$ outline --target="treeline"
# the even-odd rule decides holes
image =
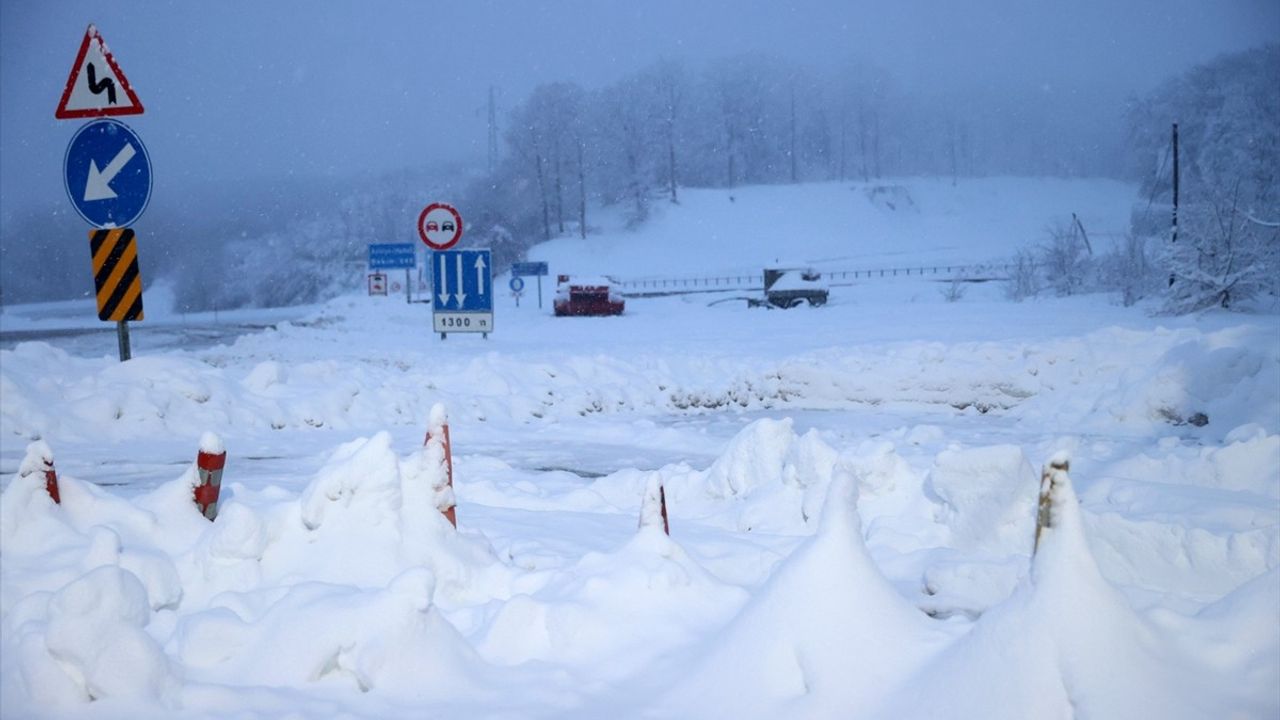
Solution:
[[[597,90],[563,82],[540,85],[505,114],[502,148],[494,166],[468,186],[462,200],[471,223],[470,242],[494,247],[500,265],[518,258],[528,246],[566,233],[586,237],[591,233],[593,208],[621,206],[630,224],[644,223],[655,201],[679,202],[681,188],[839,180],[869,180],[885,176],[924,175],[950,177],[984,175],[1119,176],[1124,170],[1119,150],[1120,108],[1081,104],[1081,93],[1053,92],[1040,87],[981,89],[979,84],[951,94],[921,91],[898,83],[888,71],[867,63],[849,62],[837,68],[806,68],[763,55],[744,55],[694,68],[676,61],[661,61]]]

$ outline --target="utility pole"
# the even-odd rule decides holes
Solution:
[[[794,84],[790,89],[790,178],[792,183],[796,183],[798,179],[797,170],[796,113],[796,101]]]
[[[1172,126],[1172,223],[1171,242],[1175,244],[1177,240],[1178,224],[1179,178],[1178,127],[1176,121]],[[1171,272],[1168,283],[1171,289],[1175,282],[1175,275]]]
[[[1176,122],[1172,124],[1172,242],[1177,242],[1178,226],[1179,184],[1179,160],[1178,137],[1178,126]]]
[[[496,114],[495,91],[493,85],[489,86],[488,99],[488,170],[491,174],[496,166],[498,150],[498,138],[496,118]]]

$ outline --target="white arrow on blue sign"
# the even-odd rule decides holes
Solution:
[[[460,250],[438,251],[433,254],[432,261],[433,286],[437,308],[461,312],[492,312],[493,304],[491,274],[491,252],[487,249],[474,250]]]
[[[90,224],[99,228],[119,228],[131,226],[148,206],[152,185],[152,172],[148,153],[137,134],[122,122],[107,118],[88,123],[77,131],[68,146],[64,159],[64,185],[75,210]]]

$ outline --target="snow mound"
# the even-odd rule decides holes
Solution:
[[[169,645],[194,679],[233,686],[249,676],[260,684],[275,687],[305,687],[318,681],[352,685],[364,693],[376,688],[409,691],[426,696],[445,697],[468,686],[481,665],[468,644],[431,604],[435,577],[423,567],[404,571],[383,588],[369,590],[311,582],[298,583],[285,589],[219,597],[209,609],[182,619]]]
[[[836,472],[816,534],[799,547],[761,588],[743,610],[659,704],[658,715],[670,717],[830,717],[836,714],[856,715],[873,706],[883,692],[940,649],[948,636],[941,626],[905,601],[882,576],[864,546],[857,509],[856,480],[846,471]]]
[[[386,687],[413,697],[446,696],[488,668],[443,614],[443,607],[471,605],[510,595],[511,571],[497,561],[485,540],[456,532],[436,507],[445,476],[441,449],[426,447],[400,459],[386,432],[341,445],[299,495],[263,490],[249,503],[238,499],[239,485],[224,486],[220,517],[212,523],[199,513],[192,496],[197,477],[193,463],[176,479],[127,500],[73,477],[61,476],[62,505],[53,505],[39,471],[13,477],[0,499],[0,540],[5,566],[0,596],[5,636],[14,638],[21,657],[5,659],[17,667],[1,681],[6,711],[119,697],[157,709],[175,703],[192,683],[242,684],[248,679],[264,687],[301,687],[313,682],[369,690]],[[34,442],[31,458],[52,457],[47,445]]]
[[[792,419],[779,420],[763,419],[752,422],[736,434],[713,464],[705,470],[694,470],[684,465],[668,466],[659,470],[671,517],[696,518],[742,531],[776,532],[791,534],[811,532],[840,454],[824,441],[815,430],[798,436],[794,431]],[[625,503],[648,478],[627,470],[599,480],[592,487],[597,493],[618,504]]]
[[[1137,614],[1102,576],[1090,550],[1064,456],[1055,458],[1045,470],[1045,484],[1050,493],[1046,525],[1041,534],[1031,574],[1011,599],[983,615],[968,633],[928,666],[921,668],[879,714],[885,718],[938,716],[1000,718],[1053,717],[1140,717],[1193,718],[1232,715],[1229,680],[1194,657],[1182,655],[1157,626]]]
[[[537,591],[516,595],[501,606],[477,648],[486,659],[501,665],[517,665],[533,660],[561,663],[585,663],[603,668],[609,677],[625,677],[663,653],[727,619],[726,614],[742,606],[747,592],[717,580],[688,555],[678,543],[663,532],[661,517],[653,513],[643,516],[637,534],[614,552],[587,554],[572,566],[551,575]]]
[[[1169,347],[1152,364],[1135,366],[1119,374],[1098,396],[1097,410],[1101,417],[1123,422],[1167,423],[1176,426],[1210,426],[1216,437],[1223,438],[1234,428],[1254,422],[1275,432],[1280,419],[1272,412],[1280,403],[1280,349],[1261,343],[1244,329],[1237,328],[1202,335]]]
[[[157,642],[144,630],[152,617],[146,589],[133,574],[118,567],[102,566],[76,579],[48,597],[46,621],[27,623],[20,628],[21,672],[35,704],[61,705],[76,700],[84,702],[107,698],[172,702],[177,683],[169,662]]]
[[[939,503],[939,519],[952,530],[952,546],[962,550],[1003,553],[1025,541],[1033,527],[1036,494],[1034,470],[1019,446],[1004,445],[969,449],[950,449],[939,454],[925,482],[925,492]]]

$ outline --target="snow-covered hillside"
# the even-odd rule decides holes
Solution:
[[[1053,223],[1069,223],[1074,212],[1103,252],[1126,233],[1137,196],[1134,186],[1109,180],[986,178],[960,181],[911,179],[861,182],[682,190],[679,205],[655,201],[652,219],[634,230],[625,229],[614,213],[607,212],[599,233],[583,238],[560,238],[536,247],[529,255],[569,272],[627,277],[754,273],[767,266],[803,264],[825,269],[856,270],[913,265],[960,265],[1007,261],[1017,250],[1047,242],[1047,230]]]
[[[147,322],[134,326],[135,359],[123,364],[75,339],[23,343],[0,353],[0,711],[6,717],[837,717],[1275,717],[1280,702],[1280,324],[1275,316],[1216,313],[1170,319],[1096,295],[1008,302],[998,282],[966,284],[957,298],[946,276],[865,278],[832,287],[829,305],[785,311],[746,307],[741,291],[630,299],[620,318],[555,318],[531,296],[500,295],[491,336],[432,335],[429,306],[394,297],[348,296],[212,347],[200,334],[212,318],[155,313],[171,335],[190,323],[191,350],[149,347]],[[1135,191],[1111,181],[991,179],[684,191],[680,206],[657,205],[651,223],[629,231],[609,217],[589,240],[557,239],[532,252],[558,272],[640,278],[758,271],[776,261],[842,269],[995,262],[1042,238],[1045,226],[1076,213],[1099,245],[1125,229]],[[210,524],[191,503],[195,451],[209,431],[228,448],[220,516]],[[422,442],[436,403],[449,410],[458,530],[441,516],[441,451]],[[0,330],[68,326],[62,307],[6,309]],[[63,502],[51,502],[35,452],[53,454]],[[1042,470],[1052,491],[1034,558]],[[652,504],[662,485],[670,536]]]

